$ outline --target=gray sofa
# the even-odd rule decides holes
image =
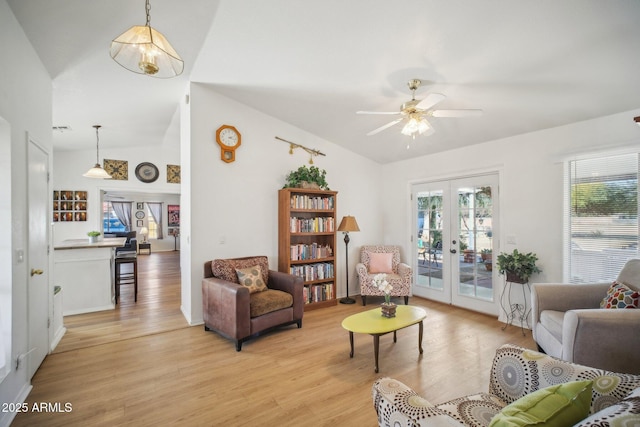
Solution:
[[[552,356],[568,361],[616,372],[640,374],[640,309],[601,309],[600,304],[612,283],[586,284],[566,284],[534,283],[531,290],[532,312],[532,332],[539,349]],[[625,284],[632,290],[640,291],[640,259],[633,259],[628,261],[620,272],[616,281]]]
[[[640,421],[640,375],[619,374],[559,360],[545,354],[506,343],[497,350],[491,368],[488,392],[461,397],[438,405],[431,404],[406,385],[391,378],[381,378],[374,382],[372,389],[373,404],[377,413],[379,427],[403,426],[408,427],[443,426],[488,426],[492,418],[507,405],[535,391],[557,384],[580,380],[592,380],[593,386],[589,416],[576,425],[581,427],[594,426],[638,425]]]

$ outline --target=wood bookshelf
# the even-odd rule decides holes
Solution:
[[[335,260],[336,256],[336,234],[337,222],[336,217],[337,191],[330,191],[296,188],[279,189],[278,216],[278,270],[303,277],[306,301],[305,310],[337,305],[335,276],[336,272]]]

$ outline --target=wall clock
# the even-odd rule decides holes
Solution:
[[[241,134],[234,126],[224,125],[217,129],[216,134],[216,141],[220,147],[221,151],[221,160],[227,163],[235,162],[235,151],[241,144]]]
[[[105,171],[110,174],[113,180],[128,180],[128,161],[120,160],[104,159],[103,163]]]
[[[181,179],[180,172],[181,174],[181,169],[180,165],[169,165],[168,163],[167,168],[167,182],[170,183],[181,183]]]
[[[159,171],[157,167],[153,164],[148,162],[144,162],[139,164],[136,168],[135,173],[136,177],[142,182],[147,183],[151,183],[157,180],[159,176]]]
[[[138,219],[142,219],[146,216],[145,215],[144,211],[138,211],[135,213],[135,217]]]

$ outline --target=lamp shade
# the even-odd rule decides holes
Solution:
[[[140,234],[144,236],[148,235],[148,231],[147,227],[142,227],[140,230]]]
[[[344,216],[342,219],[340,224],[337,230],[340,231],[347,232],[351,232],[360,231],[356,220],[354,216]]]
[[[159,78],[170,78],[179,75],[183,72],[184,62],[162,33],[154,29],[149,25],[133,26],[111,42],[110,56],[123,67],[133,72]]]
[[[101,164],[96,164],[84,174],[83,175],[84,177],[98,179],[112,179],[112,176],[107,173],[100,165]]]
[[[84,177],[96,179],[112,179],[112,176],[101,167],[99,161],[99,129],[102,127],[99,125],[92,126],[96,129],[96,164],[83,175]]]

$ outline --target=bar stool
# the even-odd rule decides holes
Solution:
[[[120,286],[134,284],[134,302],[137,302],[138,283],[137,280],[137,258],[135,255],[119,256],[115,258],[115,303],[117,306],[120,293]],[[126,265],[130,265],[132,267],[123,272],[122,267]]]

